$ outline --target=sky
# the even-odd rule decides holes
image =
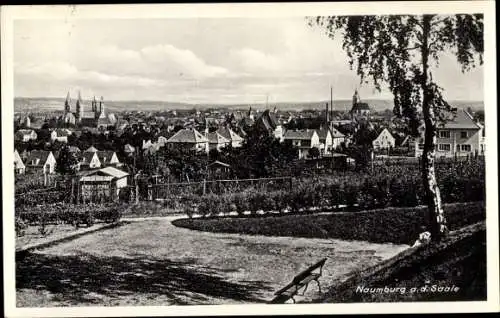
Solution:
[[[192,103],[251,103],[276,102],[299,102],[329,100],[332,85],[335,99],[350,99],[355,88],[359,88],[361,99],[393,99],[388,91],[377,92],[370,83],[360,86],[358,75],[349,68],[347,56],[342,49],[340,39],[331,40],[319,29],[308,26],[303,17],[287,18],[210,18],[128,19],[16,20],[14,24],[14,94],[18,97],[65,97],[68,90],[74,99],[81,90],[82,97],[103,96],[105,100],[155,100]],[[440,67],[434,71],[434,77],[445,90],[445,96],[451,100],[483,100],[483,66],[463,74],[452,55],[446,54],[441,57]]]

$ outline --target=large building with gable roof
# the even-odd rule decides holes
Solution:
[[[437,131],[436,153],[436,157],[444,157],[465,156],[479,154],[483,154],[483,148],[481,146],[482,126],[474,121],[473,116],[463,109],[459,109],[449,119],[438,124]],[[415,156],[418,157],[422,156],[424,145],[424,126],[422,125],[419,129],[420,137],[415,139]]]

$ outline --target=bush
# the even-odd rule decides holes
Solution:
[[[426,224],[425,207],[406,207],[404,208],[388,208],[356,213],[334,214],[292,215],[271,216],[256,218],[224,218],[208,220],[193,220],[181,219],[173,221],[174,225],[198,230],[216,232],[274,236],[289,236],[315,238],[332,238],[348,240],[360,240],[381,243],[390,242],[400,244],[412,244],[418,236],[421,225]],[[485,206],[483,202],[474,202],[470,203],[445,204],[444,209],[450,230],[455,230],[467,225],[476,223],[485,219]]]

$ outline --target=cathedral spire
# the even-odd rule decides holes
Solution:
[[[359,103],[360,101],[360,100],[357,88],[356,87],[353,97],[353,106]]]
[[[68,91],[65,102],[64,107],[64,109],[65,113],[71,112],[70,111],[70,104],[71,102],[70,95],[69,91]]]
[[[81,120],[83,111],[83,106],[81,98],[81,93],[82,92],[78,91],[78,97],[76,103],[76,116],[78,120]]]

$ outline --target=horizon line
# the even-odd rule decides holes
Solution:
[[[224,102],[200,102],[196,103],[190,102],[173,101],[156,99],[136,99],[125,99],[121,100],[117,99],[104,99],[104,101],[113,102],[157,102],[179,104],[191,105],[195,106],[202,105],[225,105],[229,106],[234,105],[245,105],[249,104],[256,105],[266,105],[265,101],[261,102],[236,102],[232,103]],[[266,104],[282,104],[290,103],[288,104],[307,103],[329,103],[331,100],[321,100],[313,101],[315,100],[303,101],[283,101],[271,102]],[[18,99],[22,98],[27,99],[60,99],[65,100],[65,97],[39,96],[34,97],[18,96],[14,96],[14,99]],[[484,103],[484,99],[450,99],[447,101],[460,102],[480,102]],[[392,98],[365,98],[362,100],[392,101]],[[351,98],[340,98],[336,101],[351,101]],[[91,99],[81,99],[84,100],[93,100]],[[335,104],[335,99],[333,101]]]

